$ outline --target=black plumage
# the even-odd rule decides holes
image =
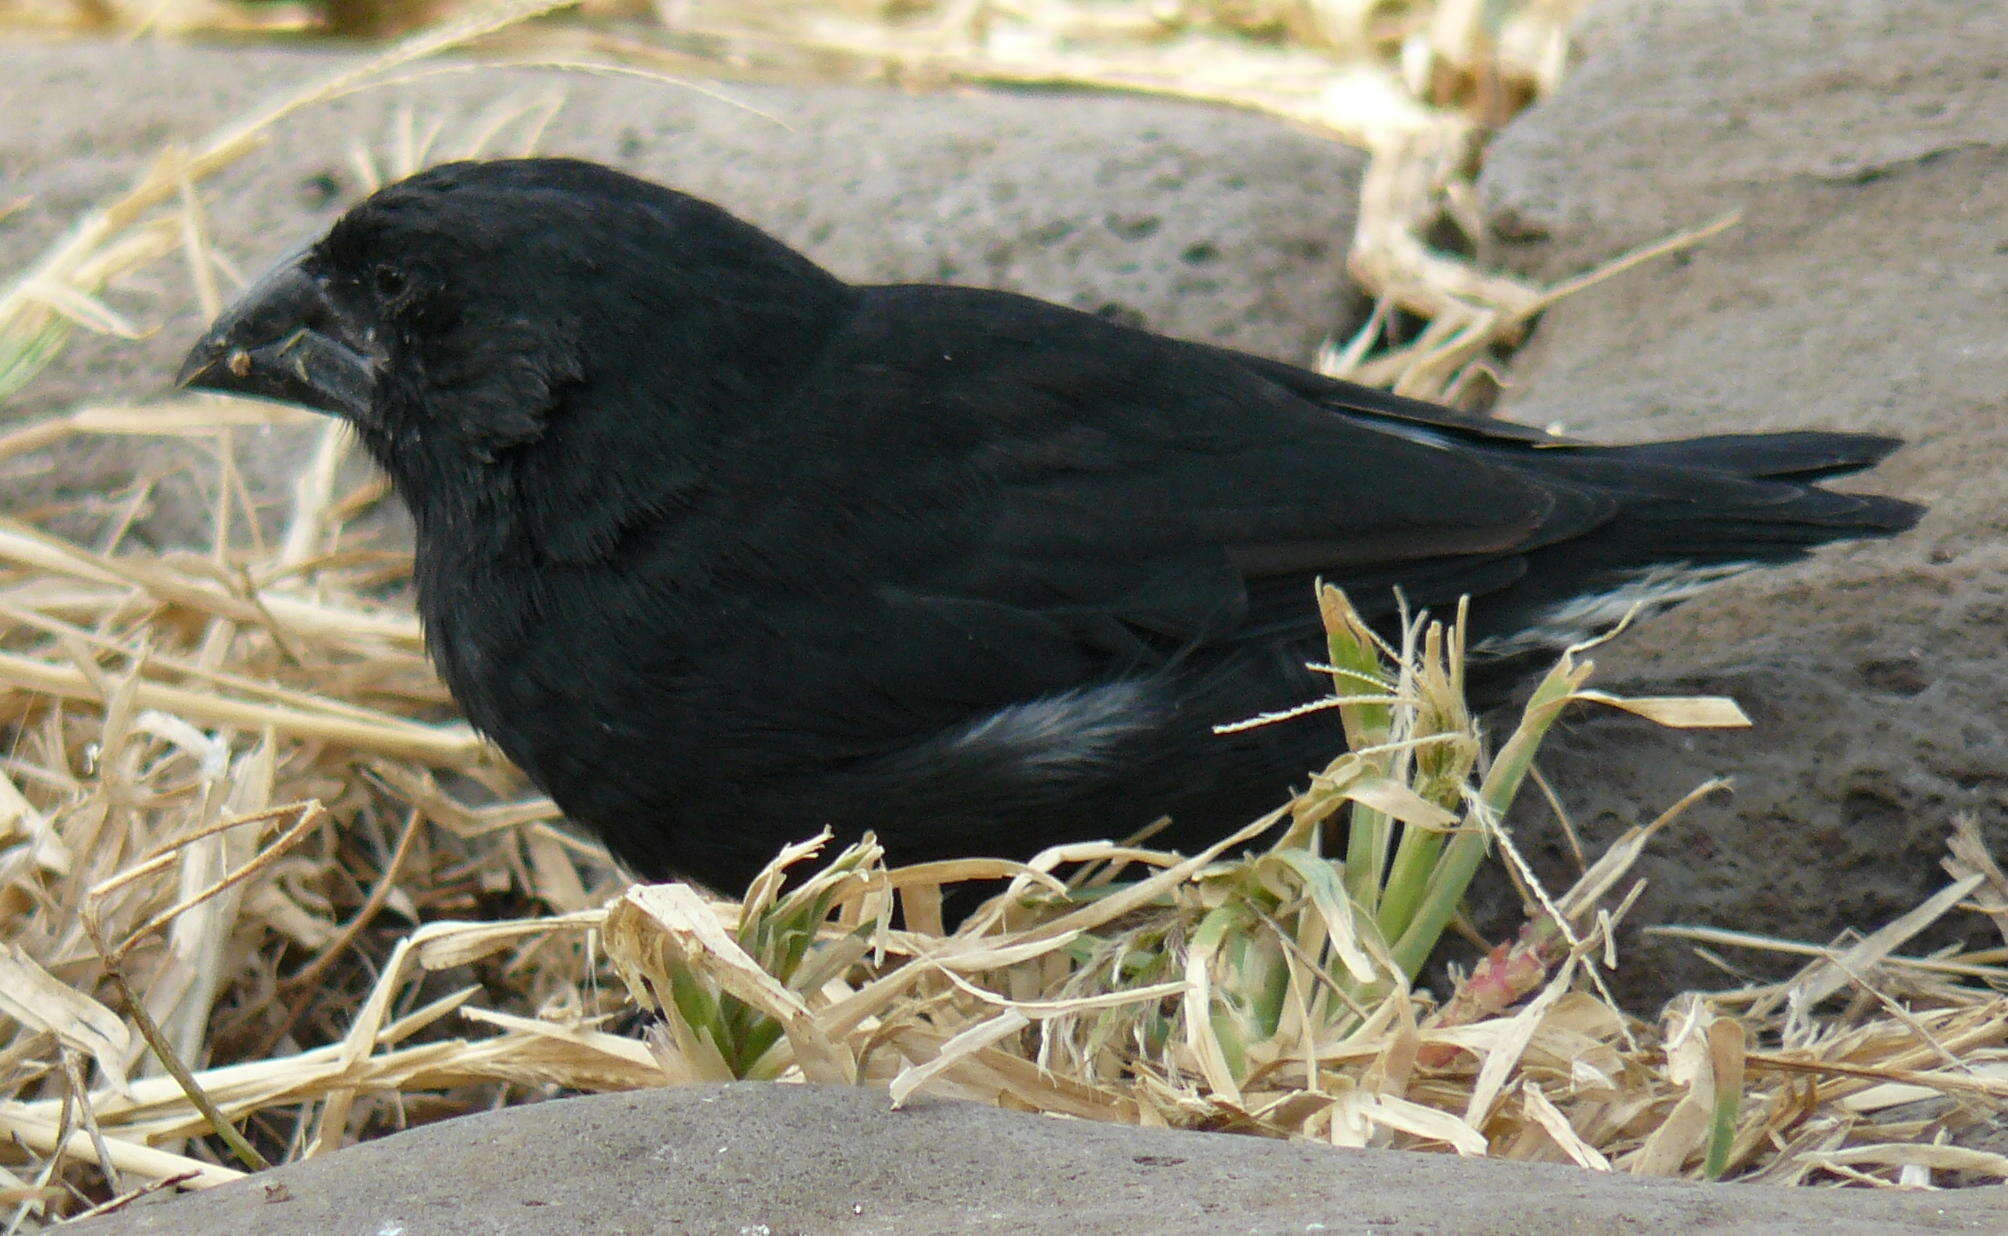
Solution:
[[[1325,687],[1303,664],[1320,649],[1312,580],[1343,585],[1370,620],[1392,622],[1398,585],[1412,606],[1447,608],[1469,593],[1474,644],[1496,675],[1618,619],[1634,599],[1665,603],[1730,570],[1790,561],[1829,541],[1895,533],[1919,508],[1886,498],[1830,493],[1812,482],[1874,464],[1894,439],[1812,431],[1615,447],[1577,443],[999,292],[928,285],[854,287],[714,206],[586,162],[543,159],[440,166],[376,193],[250,292],[195,348],[182,377],[196,385],[293,400],[348,418],[416,516],[416,588],[432,654],[465,713],[575,818],[642,874],[681,874],[733,891],[786,843],[831,824],[844,836],[875,829],[897,862],[977,853],[1025,855],[1058,841],[1120,835],[1169,813],[1172,843],[1199,845],[1274,805],[1339,743],[1328,717],[1218,737],[1212,726],[1315,698]]]

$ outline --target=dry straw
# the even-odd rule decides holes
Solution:
[[[214,540],[205,550],[153,555],[127,546],[119,520],[91,542],[0,518],[0,1045],[0,1197],[17,1226],[164,1185],[200,1188],[417,1122],[556,1094],[740,1077],[863,1083],[1072,1116],[1575,1163],[1594,1170],[1891,1186],[2008,1179],[2008,1159],[1961,1143],[2008,1098],[2008,949],[1910,956],[1905,945],[1943,915],[1977,908],[2008,933],[2008,883],[1967,820],[1953,831],[1946,887],[1908,916],[1833,946],[1676,928],[1698,947],[1799,954],[1806,966],[1790,981],[1680,998],[1651,1023],[1619,1011],[1600,986],[1635,887],[1625,870],[1681,805],[1638,825],[1553,894],[1519,862],[1503,822],[1557,713],[1591,700],[1676,725],[1735,722],[1726,701],[1617,701],[1590,692],[1580,655],[1558,664],[1496,749],[1463,708],[1459,626],[1410,624],[1402,648],[1382,648],[1329,592],[1334,750],[1349,747],[1294,803],[1198,856],[1153,851],[1145,839],[889,871],[869,840],[832,855],[814,840],[789,851],[737,901],[673,885],[630,888],[454,716],[394,586],[407,564],[357,521],[383,487],[345,488],[345,439],[325,433],[276,537],[242,538],[232,433],[298,414],[225,401],[89,408],[0,434],[0,458],[56,452],[87,436],[169,435],[211,446],[219,462]],[[900,21],[862,20],[847,6],[685,7],[720,28],[640,48],[586,28],[543,32],[503,51],[651,75],[708,47],[746,66],[1150,88],[1256,106],[1353,137],[1375,150],[1353,260],[1384,309],[1332,366],[1427,393],[1463,388],[1557,290],[1490,275],[1421,241],[1443,219],[1468,218],[1470,155],[1487,125],[1557,80],[1567,5],[1444,3],[998,6],[986,27],[927,19],[949,9],[902,5]],[[398,75],[468,69],[412,63],[555,7],[525,2],[432,31],[159,162],[0,291],[0,383],[22,385],[75,329],[133,333],[104,292],[137,263],[182,254],[205,303],[227,272],[199,224],[199,186],[291,112]],[[1416,984],[1469,879],[1503,871],[1525,893],[1529,926],[1435,998]],[[545,98],[495,116],[460,147],[532,137],[554,104]],[[413,123],[365,169],[373,179],[417,166],[442,135]],[[943,888],[970,879],[1007,887],[953,932],[942,928]],[[1399,307],[1426,324],[1400,347],[1382,333]],[[656,1015],[646,1042],[623,1031],[636,1002]]]

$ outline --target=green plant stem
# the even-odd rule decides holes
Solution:
[[[1399,940],[1411,922],[1429,887],[1429,879],[1444,848],[1444,834],[1413,826],[1405,828],[1381,893],[1375,919],[1384,939]]]
[[[1725,1088],[1717,1094],[1712,1116],[1710,1135],[1704,1163],[1705,1179],[1719,1180],[1727,1169],[1729,1156],[1734,1144],[1737,1123],[1742,1097],[1739,1091]]]
[[[1337,672],[1333,687],[1342,696],[1357,694],[1359,686],[1380,681],[1383,670],[1381,655],[1370,632],[1341,590],[1328,586],[1320,586],[1319,603],[1327,634],[1328,660]],[[1345,874],[1348,895],[1370,917],[1378,903],[1393,821],[1381,811],[1354,803],[1350,813]],[[1349,750],[1364,752],[1387,741],[1393,712],[1389,704],[1354,702],[1339,706]],[[1386,774],[1385,757],[1379,760],[1365,759],[1375,772]]]
[[[1385,813],[1355,802],[1351,809],[1347,840],[1347,854],[1344,863],[1345,882],[1348,894],[1365,916],[1377,919],[1382,898],[1383,873],[1393,822]]]
[[[1589,670],[1587,665],[1579,667],[1567,655],[1541,682],[1526,706],[1521,721],[1488,772],[1479,791],[1473,813],[1468,813],[1464,827],[1451,837],[1429,874],[1428,887],[1416,912],[1390,949],[1396,962],[1411,979],[1416,976],[1450,922],[1489,846],[1489,832],[1484,822],[1503,818],[1523,783],[1546,733]]]

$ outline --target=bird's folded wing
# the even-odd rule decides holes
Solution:
[[[1169,655],[1192,646],[1315,627],[1312,578],[1377,593],[1363,600],[1373,612],[1390,612],[1395,584],[1417,605],[1453,603],[1459,594],[1503,587],[1525,569],[1519,551],[1608,519],[1610,504],[1571,487],[1547,484],[1467,443],[1404,432],[1272,380],[1302,372],[1148,334],[1020,298],[960,289],[884,288],[826,358],[814,396],[841,406],[846,432],[868,432],[883,445],[873,499],[903,513],[906,533],[880,544],[888,556],[872,568],[897,587],[903,605],[1006,605],[1120,652],[1125,637]],[[1501,450],[1526,450],[1515,435],[1503,434]]]

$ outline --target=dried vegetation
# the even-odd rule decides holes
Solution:
[[[1801,952],[1806,967],[1789,982],[1681,997],[1647,1022],[1603,996],[1633,858],[1682,804],[1641,804],[1640,825],[1555,894],[1518,863],[1502,822],[1557,711],[1618,704],[1668,724],[1734,724],[1726,700],[1615,701],[1590,691],[1580,656],[1556,666],[1503,742],[1490,746],[1463,706],[1457,626],[1412,625],[1404,648],[1379,647],[1328,592],[1335,761],[1295,803],[1198,856],[1151,851],[1147,838],[1055,850],[1028,864],[981,860],[889,871],[869,840],[838,853],[805,841],[735,902],[674,885],[630,888],[453,715],[398,591],[409,563],[361,517],[384,498],[381,485],[343,486],[345,439],[325,431],[277,535],[261,535],[231,467],[234,434],[305,415],[265,406],[194,399],[145,408],[95,406],[0,434],[0,457],[56,452],[90,434],[173,435],[214,457],[215,539],[205,549],[160,555],[132,549],[115,517],[87,544],[11,515],[0,530],[0,1196],[18,1227],[171,1183],[196,1188],[417,1122],[549,1095],[739,1077],[871,1083],[1071,1116],[1580,1163],[1591,1170],[1887,1186],[2008,1180],[2008,1159],[1973,1144],[2008,1099],[2008,950],[1906,957],[1902,945],[1944,914],[1980,910],[2008,933],[2008,883],[1968,821],[1949,821],[1948,884],[1910,916],[1829,945],[1684,929],[1697,946]],[[204,239],[198,189],[285,112],[379,82],[446,48],[647,72],[725,63],[737,71],[1055,84],[1191,94],[1282,114],[1373,150],[1352,262],[1381,305],[1366,332],[1329,350],[1331,370],[1429,395],[1469,395],[1533,315],[1560,293],[1486,272],[1426,239],[1477,226],[1468,175],[1487,128],[1551,87],[1565,67],[1567,3],[1132,3],[675,5],[663,30],[520,24],[557,6],[545,0],[467,15],[158,162],[0,292],[0,397],[26,383],[74,330],[137,334],[103,295],[125,271],[179,254],[205,306],[234,275]],[[1438,997],[1414,983],[1485,857],[1524,892],[1529,926]],[[113,26],[244,24],[248,10],[188,4],[33,9],[16,1],[0,16]],[[1010,886],[952,933],[941,927],[942,887],[971,878]],[[266,10],[263,24],[341,23],[336,10]]]

